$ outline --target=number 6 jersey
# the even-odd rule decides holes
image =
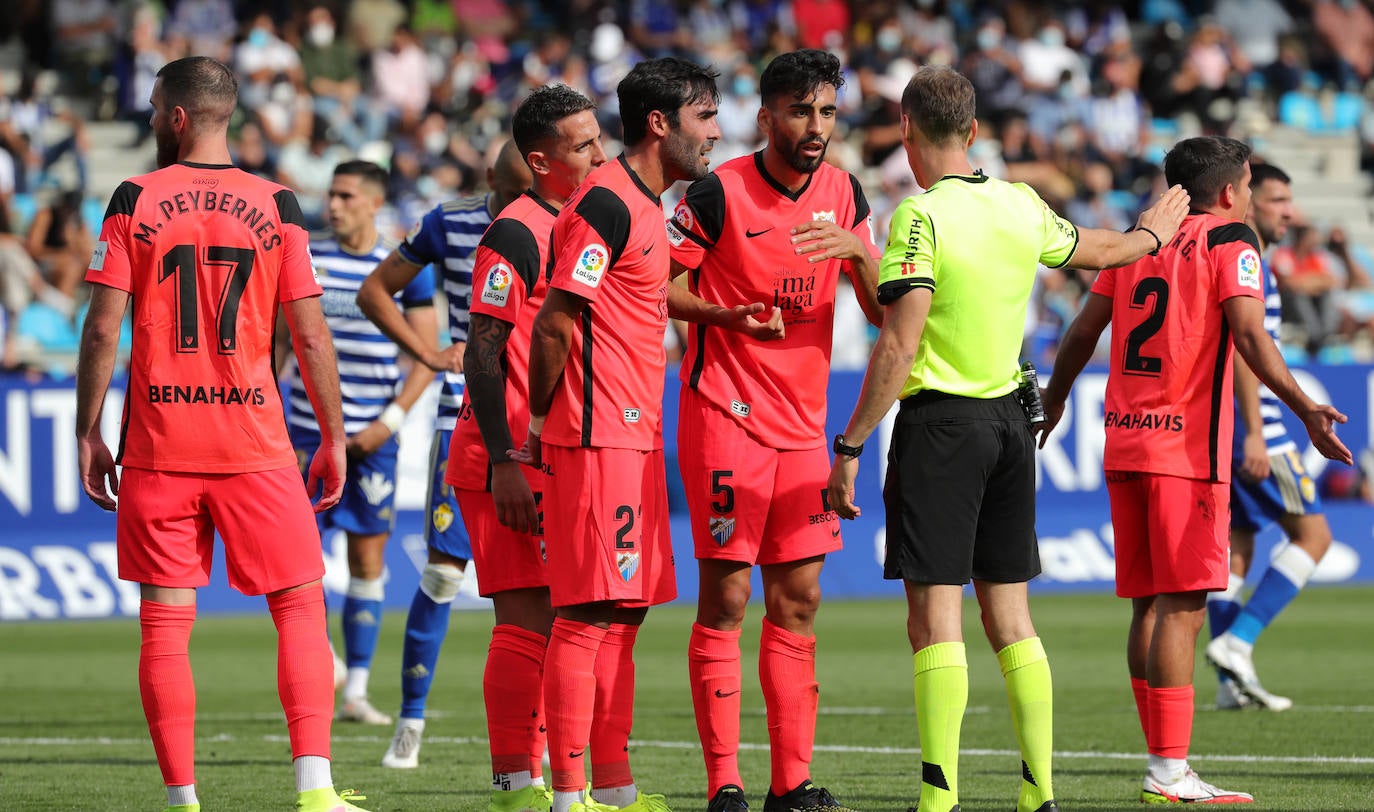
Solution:
[[[123,182],[112,195],[86,277],[88,282],[127,291],[132,297],[133,341],[118,460],[122,465],[166,471],[237,473],[277,469],[295,465],[273,366],[273,334],[279,303],[322,294],[314,277],[301,212],[292,190],[229,166],[181,163]]]
[[[1221,305],[1233,296],[1264,297],[1257,236],[1246,224],[1211,214],[1189,214],[1174,238],[1157,253],[1123,267],[1101,271],[1091,290],[1112,300],[1110,370],[1106,389],[1104,423],[1106,437],[1103,464],[1106,470],[1136,471],[1220,482],[1229,482],[1233,431],[1232,340]]]

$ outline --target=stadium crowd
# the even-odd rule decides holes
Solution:
[[[70,371],[83,303],[79,281],[109,191],[92,178],[91,154],[128,155],[128,172],[151,166],[148,94],[158,67],[179,56],[203,53],[234,67],[244,88],[230,134],[237,164],[296,189],[309,225],[319,228],[331,172],[352,156],[379,161],[391,173],[382,229],[399,239],[432,205],[480,188],[519,102],[538,85],[563,82],[596,100],[609,155],[619,152],[615,85],[637,60],[669,54],[692,59],[721,70],[719,162],[759,147],[757,74],[772,56],[803,46],[831,50],[846,66],[840,124],[827,159],[863,178],[880,232],[897,202],[916,189],[898,143],[900,90],[919,64],[952,64],[971,77],[978,93],[980,129],[972,158],[990,176],[1029,182],[1058,212],[1087,227],[1126,228],[1161,183],[1162,152],[1178,137],[1205,132],[1248,136],[1278,122],[1313,132],[1360,132],[1366,156],[1374,154],[1374,117],[1363,100],[1374,66],[1374,15],[1367,4],[1316,0],[1148,0],[1135,4],[876,0],[861,4],[831,0],[521,0],[288,0],[20,0],[0,26],[0,368],[38,373]],[[1284,291],[1290,360],[1370,360],[1374,351],[1374,258],[1338,224],[1315,220],[1300,222],[1272,260]],[[1044,269],[1026,334],[1026,356],[1047,363],[1091,282],[1084,274]],[[838,317],[836,367],[862,368],[873,335],[856,306]],[[129,143],[91,144],[90,121],[130,121]]]

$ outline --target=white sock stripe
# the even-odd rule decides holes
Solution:
[[[1229,575],[1227,587],[1224,591],[1209,592],[1206,597],[1206,602],[1221,601],[1226,601],[1235,602],[1244,584],[1244,576],[1231,572]]]
[[[1290,542],[1277,554],[1271,563],[1270,567],[1281,574],[1291,582],[1299,589],[1303,588],[1310,578],[1317,564],[1306,551]]]
[[[452,602],[456,597],[460,589],[464,576],[464,570],[453,565],[430,563],[425,566],[421,574],[420,589],[432,600],[437,604],[447,604]]]
[[[383,578],[365,579],[351,576],[346,593],[347,597],[362,600],[375,600],[379,601],[385,599]]]

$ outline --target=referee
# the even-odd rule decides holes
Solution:
[[[887,309],[857,405],[844,434],[837,437],[829,487],[833,507],[843,519],[858,516],[853,487],[863,445],[895,400],[900,398],[884,493],[887,516],[886,579],[904,579],[908,605],[908,633],[914,654],[916,708],[922,757],[921,811],[949,812],[958,808],[957,757],[968,683],[961,613],[962,586],[973,580],[987,636],[1001,663],[1023,760],[1018,812],[1057,811],[1051,786],[1052,690],[1047,657],[1030,619],[1026,583],[1040,572],[1035,526],[1033,437],[1028,418],[1017,397],[1022,330],[1037,265],[1097,269],[1127,264],[1171,240],[1187,211],[1188,196],[1178,187],[1169,190],[1129,233],[1077,228],[1051,211],[1027,185],[1001,182],[974,171],[966,154],[977,133],[973,87],[964,76],[949,68],[926,66],[917,71],[903,93],[901,129],[909,163],[925,194],[906,198],[896,210],[880,266],[878,299]]]

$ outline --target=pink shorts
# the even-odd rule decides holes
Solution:
[[[1140,472],[1106,471],[1115,547],[1117,596],[1128,598],[1141,598],[1162,594],[1226,589],[1229,576],[1229,484]]]
[[[517,532],[500,524],[491,492],[454,489],[461,516],[470,539],[480,595],[487,596],[515,589],[547,587],[543,536]],[[537,507],[542,495],[535,492]]]
[[[228,581],[233,588],[246,595],[266,594],[323,578],[324,569],[319,530],[301,476],[294,466],[269,471],[233,474],[195,474],[124,467],[117,509],[117,551],[119,575],[122,579],[161,587],[196,588],[209,584],[216,530],[223,541]]]
[[[568,448],[544,443],[541,454],[549,472],[543,504],[547,566],[551,600],[555,607],[615,600],[628,607],[658,605],[676,598],[675,570],[669,529],[663,452],[612,448]]]
[[[796,450],[778,450],[759,443],[732,419],[694,390],[683,387],[679,417],[679,465],[687,497],[696,558],[737,561],[753,564],[776,564],[802,560],[842,549],[839,518],[829,505],[826,486],[832,464],[827,447]]]

